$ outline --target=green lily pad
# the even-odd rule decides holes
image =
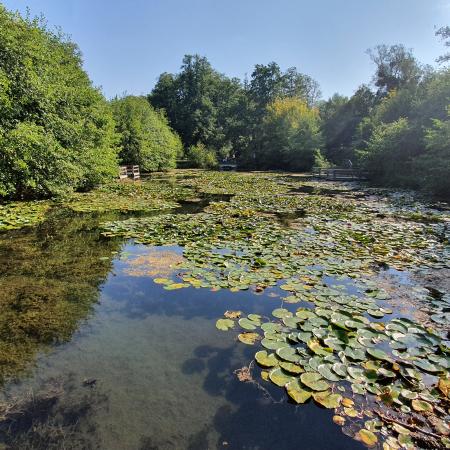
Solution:
[[[318,366],[317,370],[326,380],[333,381],[335,382],[340,381],[341,378],[335,374],[332,370],[332,366],[327,364],[322,364]]]
[[[391,362],[392,360],[387,353],[382,350],[373,348],[370,348],[366,349],[366,351],[369,355],[376,359],[382,360],[386,361]]]
[[[276,350],[280,348],[286,347],[290,347],[289,343],[279,340],[274,340],[265,338],[261,340],[261,345],[265,348],[269,350]]]
[[[304,370],[298,365],[290,362],[280,361],[279,364],[282,369],[287,372],[294,374],[299,374],[304,372]]]
[[[232,320],[230,319],[220,319],[216,321],[216,328],[220,330],[226,331],[232,328],[234,328],[235,324],[236,323]]]
[[[282,319],[286,317],[291,317],[293,316],[292,312],[291,312],[284,308],[277,308],[272,311],[272,315],[277,318]]]
[[[294,380],[295,380],[295,378],[285,373],[282,369],[278,368],[274,368],[276,369],[272,369],[269,373],[269,378],[272,382],[278,386],[283,387],[288,383],[289,383]]]
[[[255,354],[255,358],[258,363],[262,366],[267,367],[274,367],[278,365],[278,361],[274,354],[268,354],[266,351],[262,350],[263,351],[259,351]]]
[[[241,318],[238,323],[243,329],[250,330],[254,330],[257,328],[257,324],[247,318]]]
[[[276,350],[276,353],[278,357],[285,361],[294,363],[299,361],[300,360],[300,356],[299,355],[294,348],[290,347],[283,347]]]
[[[319,373],[313,372],[306,372],[302,374],[301,374],[300,378],[302,383],[306,386],[315,391],[324,391],[328,389],[329,388],[329,384],[327,382],[323,380],[321,375]]]

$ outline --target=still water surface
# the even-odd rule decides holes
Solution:
[[[47,296],[49,305],[65,297],[65,309],[53,308],[39,316],[61,343],[44,346],[34,342],[11,342],[14,351],[24,353],[27,362],[20,368],[13,365],[6,372],[15,379],[4,384],[3,401],[21,402],[30,410],[15,423],[0,427],[0,439],[10,448],[160,449],[260,449],[264,450],[319,449],[349,450],[363,447],[345,434],[331,420],[332,412],[319,408],[312,403],[296,407],[288,402],[284,393],[269,383],[264,384],[265,392],[255,384],[240,382],[232,371],[249,364],[255,354],[252,347],[236,343],[234,334],[216,330],[215,321],[226,310],[250,311],[267,316],[280,302],[276,288],[257,295],[249,291],[236,293],[191,288],[167,292],[151,278],[130,269],[130,263],[154,250],[131,241],[107,240],[100,236],[97,225],[110,217],[58,213],[35,229],[3,234],[0,238],[0,280],[4,294],[16,296],[10,311],[16,311],[24,295]],[[55,391],[59,393],[43,405],[37,400],[42,393]],[[59,335],[65,313],[69,316],[70,328]],[[156,250],[177,255],[181,249],[171,247]],[[35,396],[32,406],[27,401]]]

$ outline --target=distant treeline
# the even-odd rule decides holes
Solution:
[[[368,52],[375,66],[375,73],[369,85],[361,85],[350,98],[336,94],[328,100],[321,100],[318,82],[292,68],[283,73],[276,63],[256,66],[249,80],[230,79],[214,70],[204,57],[186,55],[179,74],[163,73],[148,98],[153,107],[165,110],[171,126],[178,132],[189,155],[195,152],[207,155],[211,166],[215,159],[234,157],[241,168],[254,169],[310,170],[312,166],[351,165],[368,170],[372,181],[382,185],[423,189],[442,197],[450,197],[450,69],[444,66],[450,59],[450,54],[440,56],[438,68],[421,65],[410,51],[401,45],[387,46],[381,45]],[[439,30],[437,34],[450,46],[450,26]]]
[[[80,51],[65,35],[49,30],[42,20],[25,18],[0,7],[0,198],[38,198],[64,194],[73,190],[88,189],[117,175],[117,164],[139,164],[144,171],[160,171],[175,167],[177,159],[187,159],[193,167],[215,168],[220,160],[233,158],[242,169],[310,170],[314,166],[352,164],[368,170],[373,181],[385,185],[421,188],[443,197],[450,195],[450,69],[444,65],[450,58],[448,54],[441,56],[437,68],[421,65],[409,50],[402,46],[379,46],[368,53],[375,65],[375,73],[370,85],[361,85],[350,99],[337,94],[326,101],[322,100],[318,82],[292,68],[283,72],[277,64],[256,65],[249,79],[229,78],[215,70],[205,57],[186,55],[178,74],[163,73],[148,97],[128,96],[107,101],[98,89],[94,88],[82,66]],[[436,33],[450,46],[450,27],[443,27]]]

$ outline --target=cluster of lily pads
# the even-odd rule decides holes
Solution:
[[[300,193],[305,181],[275,174],[212,173],[197,174],[185,183],[202,194],[233,194],[230,202],[213,202],[203,212],[193,215],[165,214],[153,217],[137,218],[104,224],[104,236],[123,236],[151,246],[178,245],[183,247],[183,261],[178,265],[176,277],[154,278],[168,290],[188,287],[239,290],[255,289],[258,293],[270,286],[277,286],[286,292],[282,308],[275,309],[272,320],[253,314],[239,318],[240,312],[228,312],[217,323],[217,328],[225,330],[239,326],[245,330],[237,336],[242,343],[260,345],[264,348],[256,352],[255,359],[262,368],[262,377],[285,389],[295,403],[303,403],[311,398],[322,406],[336,408],[335,422],[345,426],[347,422],[358,420],[359,429],[351,433],[369,446],[383,445],[385,449],[411,448],[427,434],[436,446],[447,446],[449,343],[443,335],[409,319],[395,316],[388,302],[389,295],[377,286],[377,272],[387,267],[410,271],[448,268],[448,214],[441,214],[428,221],[415,209],[411,218],[406,214],[404,201],[399,212],[395,205],[374,196],[362,197],[360,191],[337,189],[347,195],[325,195]],[[432,315],[441,322],[448,323],[448,311],[441,302]]]
[[[50,207],[49,203],[44,201],[34,201],[30,202],[13,202],[2,204],[0,204],[0,231],[4,231],[8,230],[17,229],[28,226],[33,226],[43,221],[45,218],[46,213]]]
[[[367,418],[364,425],[354,436],[369,446],[374,446],[380,441],[384,441],[384,448],[414,448],[414,434],[420,426],[399,426],[400,419],[408,418],[412,413],[422,415],[420,423],[432,434],[443,437],[437,443],[443,447],[450,444],[446,436],[450,430],[445,422],[448,418],[450,380],[449,375],[450,363],[448,342],[432,331],[406,318],[394,318],[387,322],[372,320],[393,313],[388,307],[378,305],[377,299],[384,298],[384,293],[369,291],[366,297],[346,294],[343,288],[324,286],[314,297],[314,305],[309,301],[302,301],[304,305],[293,311],[283,307],[273,310],[271,319],[254,314],[241,318],[241,311],[227,311],[224,318],[217,320],[217,329],[228,330],[238,326],[244,330],[238,335],[238,339],[245,344],[259,343],[264,349],[256,352],[255,359],[263,369],[261,373],[262,378],[286,389],[288,396],[296,403],[304,403],[311,399],[323,407],[336,409],[335,422],[343,426],[347,420]],[[295,285],[287,285],[291,289],[295,289]]]
[[[174,209],[180,205],[176,202],[185,199],[193,195],[193,191],[174,182],[168,177],[165,179],[154,179],[150,178],[139,182],[116,182],[104,185],[88,193],[76,193],[60,201],[63,206],[78,212],[95,212],[118,211],[122,212],[137,211],[158,211]]]

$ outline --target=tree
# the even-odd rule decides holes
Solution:
[[[376,73],[374,77],[374,83],[378,88],[380,93],[385,94],[392,90],[402,88],[409,84],[417,84],[421,78],[423,71],[416,59],[413,55],[411,50],[402,45],[379,45],[372,49],[368,50],[369,56],[376,65]]]
[[[223,114],[227,111],[228,103],[232,101],[232,92],[241,89],[239,82],[231,81],[213,69],[207,59],[198,55],[185,55],[180,73],[175,75],[165,73],[161,75],[149,98],[150,103],[155,107],[166,111],[171,125],[179,134],[186,148],[201,142],[209,147],[219,149],[226,145],[226,136],[221,124],[225,121]]]
[[[376,126],[371,135],[365,150],[360,151],[360,158],[365,168],[369,171],[371,179],[386,185],[394,185],[400,183],[404,184],[412,181],[411,172],[411,158],[414,154],[417,146],[411,147],[412,137],[414,130],[406,118],[401,118],[389,124],[382,123]]]
[[[187,155],[188,159],[193,167],[197,168],[208,169],[212,169],[217,168],[218,164],[216,153],[212,150],[206,148],[204,144],[199,143],[188,148]]]
[[[0,162],[0,196],[19,198],[45,197],[61,194],[74,189],[86,189],[117,174],[117,149],[115,143],[114,123],[107,104],[101,93],[93,87],[87,75],[82,68],[81,54],[77,46],[60,33],[49,31],[41,20],[24,19],[18,14],[9,13],[0,4],[0,151],[2,155]]]
[[[155,111],[145,97],[128,96],[123,98],[112,100],[111,105],[116,123],[116,130],[120,137],[120,160],[126,164],[138,164],[145,171],[161,171],[176,167],[176,158],[182,153],[182,145],[179,136],[170,129],[167,119],[162,111]]]
[[[263,124],[263,131],[264,135],[260,152],[256,156],[255,166],[265,169],[310,170],[314,163],[315,157],[321,146],[320,123],[319,110],[309,107],[306,101],[296,98],[275,99],[277,100],[268,105]]]
[[[361,85],[350,99],[336,94],[331,98],[320,105],[320,111],[322,122],[322,131],[325,141],[325,153],[328,159],[338,164],[347,159],[354,160],[354,144],[355,134],[360,124],[369,114],[376,103],[376,97],[367,85]]]
[[[444,43],[445,47],[450,47],[450,26],[445,26],[440,28],[436,31],[435,35],[441,38],[441,39]],[[437,58],[436,62],[440,63],[438,64],[445,63],[449,61],[450,61],[450,52],[448,52],[443,55]]]
[[[414,161],[414,167],[415,171],[422,181],[425,188],[435,194],[450,201],[450,106],[449,105],[447,120],[433,120],[433,125],[425,131],[425,145],[426,151]]]

